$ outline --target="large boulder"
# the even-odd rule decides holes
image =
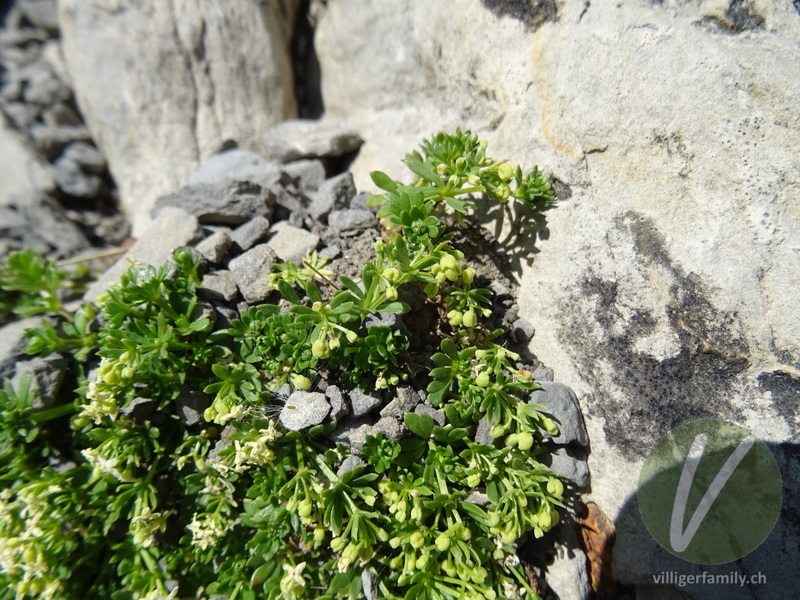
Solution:
[[[258,148],[260,134],[274,123],[295,114],[292,73],[287,49],[298,0],[225,0],[178,0],[170,3],[153,0],[65,0],[58,3],[65,57],[78,103],[120,189],[122,203],[133,221],[135,233],[141,233],[150,219],[150,210],[155,200],[184,186],[199,163],[233,142],[244,148]]]
[[[786,485],[783,516],[765,545],[735,567],[744,574],[762,570],[776,598],[791,592],[780,572],[797,559],[798,461],[800,378],[800,320],[796,315],[800,238],[800,16],[795,3],[741,2],[643,3],[631,0],[612,3],[455,0],[448,3],[398,3],[389,11],[382,0],[329,3],[319,17],[316,46],[321,66],[326,118],[346,118],[366,141],[352,169],[359,188],[371,187],[367,172],[378,168],[394,175],[406,173],[398,159],[424,136],[461,125],[488,139],[493,156],[531,166],[538,163],[558,180],[560,205],[531,227],[537,233],[513,249],[521,273],[520,314],[534,326],[533,351],[579,394],[590,438],[591,498],[618,527],[613,573],[622,584],[657,586],[652,576],[667,568],[694,572],[657,546],[645,528],[636,505],[636,485],[645,455],[665,432],[686,421],[712,417],[736,421],[765,440],[775,455]],[[749,597],[753,590],[699,586],[684,590],[692,597]]]

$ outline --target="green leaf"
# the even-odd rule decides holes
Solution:
[[[342,514],[343,510],[342,503],[343,499],[338,495],[332,499],[332,501],[329,520],[332,532],[336,536],[340,535],[342,528],[343,515]]]
[[[449,338],[445,338],[441,343],[441,348],[444,353],[452,359],[458,359],[458,352],[455,343]]]
[[[410,305],[403,302],[398,301],[394,301],[383,305],[379,308],[377,312],[392,313],[397,313],[404,314],[410,311]]]
[[[404,414],[404,422],[410,431],[422,439],[428,439],[433,431],[435,423],[430,415],[424,413],[420,414],[412,413],[409,412]]]
[[[288,283],[283,280],[278,280],[277,285],[279,291],[284,298],[290,302],[295,305],[300,303],[300,299],[297,293]]]
[[[317,286],[311,281],[306,283],[305,289],[307,294],[309,298],[312,302],[323,302],[323,298],[321,293]]]
[[[423,160],[420,154],[416,151],[406,155],[404,162],[408,168],[422,179],[432,183],[440,183],[441,180],[434,168],[429,162]]]
[[[346,288],[351,292],[358,298],[364,300],[365,294],[357,284],[351,279],[345,276],[340,276],[339,279]]]
[[[374,171],[370,173],[371,180],[380,188],[387,191],[392,192],[396,191],[398,184],[390,177],[384,173],[380,171]]]
[[[486,486],[486,493],[489,499],[492,503],[496,503],[500,500],[500,495],[496,481],[489,481]]]
[[[339,573],[334,576],[330,583],[329,591],[335,594],[338,594],[346,590],[350,583],[350,579],[346,573]]]

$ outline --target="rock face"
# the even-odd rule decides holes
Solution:
[[[444,128],[467,127],[489,140],[492,155],[530,167],[537,163],[557,179],[560,204],[535,226],[539,238],[513,249],[521,267],[520,314],[536,331],[530,346],[580,398],[590,439],[591,498],[617,524],[617,539],[613,570],[619,583],[654,586],[652,574],[671,567],[691,572],[658,548],[642,523],[634,498],[642,459],[662,435],[682,422],[703,418],[728,419],[747,427],[771,446],[784,477],[785,497],[797,497],[800,381],[800,323],[795,312],[800,246],[800,123],[800,14],[796,3],[740,2],[589,3],[573,0],[540,3],[461,0],[449,3],[410,3],[403,9],[387,11],[379,0],[329,3],[320,15],[315,45],[320,59],[326,118],[348,118],[366,141],[352,169],[359,189],[373,189],[367,174],[375,169],[402,176],[400,158],[422,138]],[[788,501],[781,520],[766,543],[737,567],[742,573],[765,572],[774,598],[792,594],[780,572],[797,559],[797,501]],[[682,589],[690,598],[752,597],[752,590],[698,586]]]
[[[287,48],[297,0],[176,1],[134,0],[92,1],[68,0],[58,3],[65,58],[79,104],[119,186],[122,202],[132,217],[136,234],[142,231],[149,219],[149,210],[156,198],[179,189],[202,161],[220,150],[222,142],[233,141],[241,147],[257,147],[259,134],[274,123],[295,113]]]

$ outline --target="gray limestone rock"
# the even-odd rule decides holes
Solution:
[[[29,317],[14,321],[0,327],[0,378],[10,378],[13,374],[15,363],[24,348],[28,345],[29,341],[25,336],[25,329],[40,327],[42,320],[40,316]]]
[[[337,476],[340,477],[346,473],[353,470],[357,467],[366,465],[366,463],[361,457],[352,454],[345,458],[342,462],[340,466],[337,470]]]
[[[57,32],[59,27],[57,4],[56,0],[19,0],[19,7],[21,11],[32,24],[53,33]]]
[[[352,199],[356,193],[356,189],[351,172],[346,172],[330,178],[324,181],[321,185],[311,204],[308,208],[308,213],[315,219],[324,221],[332,210],[343,210],[348,208]]]
[[[103,183],[99,176],[91,172],[87,172],[76,162],[67,156],[63,156],[54,162],[54,174],[57,186],[66,194],[80,198],[94,198],[100,193]]]
[[[363,326],[367,331],[370,327],[377,326],[383,326],[393,328],[402,328],[404,323],[402,315],[394,313],[379,312],[381,313],[371,313],[365,318]]]
[[[25,102],[36,105],[43,106],[47,106],[59,102],[67,100],[72,96],[69,87],[64,84],[55,73],[42,62],[37,62],[29,64],[26,68],[26,75],[28,79],[23,96]]]
[[[220,184],[198,184],[185,187],[172,194],[158,199],[153,208],[153,216],[157,216],[166,207],[175,206],[198,218],[200,223],[231,225],[238,225],[257,216],[270,218],[273,210],[274,196],[271,191],[251,182],[234,181]]]
[[[88,239],[72,221],[68,218],[63,207],[50,196],[37,193],[18,194],[14,199],[18,213],[23,218],[27,224],[23,239],[24,245],[28,247],[36,247],[45,253],[52,254],[62,257],[71,256],[81,250],[90,246]]]
[[[479,421],[475,436],[475,443],[493,446],[498,445],[498,440],[490,435],[492,424],[487,417],[483,416]]]
[[[44,123],[50,126],[77,126],[82,124],[82,118],[76,111],[65,103],[60,102],[44,110],[42,114],[42,119]],[[85,144],[82,142],[75,142],[78,144]]]
[[[211,399],[208,395],[203,393],[188,386],[182,385],[178,396],[175,400],[177,411],[183,423],[187,426],[193,426],[203,422],[203,413],[211,404]]]
[[[325,394],[331,407],[331,418],[337,421],[349,414],[350,408],[347,399],[339,387],[335,385],[329,385],[325,391]]]
[[[156,410],[158,403],[152,399],[140,397],[135,397],[129,404],[121,409],[121,413],[131,418],[136,423],[141,425],[151,417]]]
[[[231,232],[230,237],[234,248],[240,251],[244,251],[248,250],[267,236],[270,228],[270,222],[265,218],[261,216],[256,216],[238,227]]]
[[[382,400],[378,392],[374,392],[369,394],[363,392],[356,388],[348,392],[351,408],[351,416],[357,418],[366,415],[381,404]]]
[[[405,425],[397,418],[389,416],[387,417],[383,417],[375,423],[374,427],[387,438],[394,440],[400,439],[406,431]]]
[[[260,244],[229,262],[229,267],[234,279],[246,302],[250,304],[256,304],[264,301],[272,290],[270,286],[268,277],[272,270],[272,266],[276,259],[275,253],[268,244]]]
[[[294,119],[281,122],[269,128],[264,134],[262,140],[268,155],[281,162],[288,162],[303,158],[335,157],[357,150],[363,141],[355,130],[343,123],[331,120],[312,120]]]
[[[198,295],[209,300],[222,300],[230,302],[236,299],[239,291],[233,275],[230,270],[218,270],[210,272],[203,276],[202,282],[202,286],[198,291]]]
[[[11,383],[18,389],[19,379],[23,373],[29,372],[31,376],[30,391],[33,397],[33,408],[37,410],[48,408],[54,405],[66,373],[69,364],[66,358],[57,354],[52,354],[46,357],[35,357],[29,360],[17,363],[15,375]]]
[[[86,2],[82,0],[60,0],[58,4],[64,57],[74,85],[76,98],[109,163],[109,168],[118,185],[122,203],[133,224],[134,235],[140,235],[150,220],[150,211],[156,199],[183,187],[201,162],[218,152],[223,143],[230,140],[243,148],[258,148],[260,134],[274,123],[296,114],[289,42],[299,2],[254,2],[250,0],[227,0],[223,3],[187,2],[173,3],[117,0],[110,2]]]
[[[277,182],[280,177],[281,169],[277,163],[267,160],[255,153],[241,149],[231,149],[215,155],[203,162],[200,166],[189,178],[189,185],[206,184],[220,185],[233,181],[243,181],[252,182],[266,188]]]
[[[73,161],[81,167],[86,172],[97,174],[102,174],[106,168],[106,162],[104,157],[96,147],[83,142],[75,142],[66,147],[62,155],[62,157]]]
[[[267,244],[274,251],[278,258],[286,262],[291,262],[301,266],[303,258],[310,252],[316,249],[319,244],[320,240],[319,236],[306,230],[295,227],[284,221],[281,221],[274,224],[270,229],[271,235]]]
[[[443,427],[446,421],[445,415],[443,412],[433,408],[425,404],[418,404],[414,410],[415,414],[426,414],[432,417],[434,421],[438,426]]]
[[[345,210],[332,210],[328,216],[328,224],[332,229],[341,233],[350,232],[355,233],[361,230],[372,228],[377,226],[378,222],[374,214],[368,210],[354,209],[349,209]]]
[[[589,440],[579,403],[573,390],[564,384],[553,382],[540,382],[541,389],[531,392],[529,403],[540,404],[546,407],[543,412],[548,413],[559,428],[559,435],[552,438],[555,443],[565,445],[575,442],[583,446],[588,445]]]
[[[526,319],[518,318],[512,324],[511,332],[519,343],[526,343],[532,339],[535,333],[533,326]]]
[[[561,446],[555,449],[551,456],[552,462],[550,466],[551,471],[556,474],[564,477],[575,484],[577,488],[585,489],[589,483],[589,472],[587,460],[587,452],[581,447],[572,445],[570,446]]]
[[[297,181],[301,190],[306,191],[317,191],[325,180],[325,168],[322,162],[317,159],[302,159],[283,165],[282,170],[286,174],[293,180]]]
[[[34,191],[48,191],[54,189],[55,183],[51,168],[44,160],[33,151],[20,134],[8,127],[5,117],[0,111],[0,154],[3,158],[0,162],[0,179],[3,183],[0,187],[0,206],[8,206],[12,203],[12,199],[19,194]]]
[[[554,377],[554,370],[548,367],[538,366],[532,373],[534,381],[539,382],[547,381],[548,382],[552,382]]]
[[[195,246],[196,250],[202,254],[211,264],[220,264],[226,256],[232,243],[231,237],[229,233],[224,231],[216,231],[208,237],[201,241]]]
[[[324,422],[331,409],[324,394],[316,392],[295,391],[287,400],[285,405],[281,411],[279,418],[280,422],[288,429],[294,431],[300,431]]]
[[[189,245],[199,237],[200,233],[197,218],[176,207],[166,207],[148,229],[134,244],[123,257],[118,260],[101,278],[90,287],[84,295],[84,300],[93,301],[100,295],[105,292],[111,283],[117,281],[120,277],[129,267],[132,260],[148,265],[159,266],[169,260],[173,251],[178,248]]]
[[[402,419],[405,413],[413,411],[421,400],[419,396],[415,390],[409,386],[403,386],[395,387],[396,396],[380,411],[381,417],[393,417]]]
[[[88,129],[82,125],[73,126],[65,125],[60,125],[54,126],[43,124],[33,124],[29,130],[32,139],[36,148],[48,159],[55,159],[69,145],[76,142],[90,143],[91,137]]]

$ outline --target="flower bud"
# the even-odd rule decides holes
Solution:
[[[299,503],[298,508],[298,515],[305,518],[310,516],[312,512],[312,507],[313,509],[312,503],[309,499],[305,499]]]
[[[507,163],[503,163],[498,166],[497,171],[499,178],[505,181],[510,180],[514,175],[514,168]]]
[[[331,549],[335,552],[340,553],[344,550],[348,543],[346,539],[341,537],[337,537],[332,540],[330,544]]]
[[[318,546],[322,544],[324,540],[326,531],[323,527],[318,527],[314,529],[313,535],[315,544]]]
[[[440,552],[444,552],[450,547],[451,543],[451,538],[445,533],[441,533],[437,538],[435,543],[437,548]]]
[[[126,367],[122,370],[121,374],[122,378],[127,379],[129,379],[133,377],[135,373],[135,370],[131,367]]]
[[[503,543],[507,544],[511,544],[515,542],[518,536],[516,534],[513,530],[508,530],[510,531],[503,532],[502,536],[501,536]]]
[[[425,540],[425,536],[420,532],[414,532],[410,538],[410,542],[412,546],[416,549],[421,548],[424,544]]]
[[[312,355],[319,359],[325,359],[329,357],[330,353],[330,348],[327,342],[324,338],[319,338],[313,342],[312,347]]]
[[[385,293],[386,297],[389,301],[393,301],[397,300],[398,296],[398,293],[397,288],[393,287],[394,286],[390,286],[386,288]]]
[[[440,260],[439,264],[440,264],[442,269],[455,269],[458,267],[458,263],[456,259],[453,255],[449,254],[445,254]]]
[[[470,328],[474,327],[477,323],[477,315],[473,310],[469,310],[463,314],[462,322],[464,326]]]
[[[462,280],[465,284],[469,285],[473,282],[475,274],[475,269],[471,267],[467,267],[469,268],[464,269],[461,274]]]
[[[302,390],[308,390],[312,384],[311,380],[303,375],[299,374],[294,374],[292,378],[293,383],[295,388]]]
[[[466,161],[464,157],[462,156],[461,156],[457,158],[455,163],[458,168],[463,167]]]
[[[348,330],[346,334],[347,339],[349,343],[354,343],[357,341],[358,337],[357,333],[351,330]]]
[[[468,486],[468,487],[472,488],[476,487],[480,484],[481,480],[481,478],[479,474],[473,474],[469,476],[468,477],[466,481]]]
[[[542,425],[549,434],[556,437],[559,433],[559,429],[551,419],[545,416],[542,421]]]
[[[428,298],[433,298],[438,292],[438,285],[432,282],[427,284],[424,288],[424,292]]]
[[[476,385],[482,388],[486,388],[490,383],[490,374],[486,371],[482,371],[484,372],[479,373],[475,380]]]
[[[555,478],[551,478],[547,484],[547,492],[551,495],[557,498],[561,498],[563,494],[564,490],[563,484],[560,480]]]
[[[449,281],[453,282],[457,280],[460,274],[458,269],[446,269],[444,272],[445,276]]]
[[[330,341],[329,339],[328,345],[331,351],[332,350],[336,350],[340,348],[340,343],[339,339],[334,337]]]
[[[450,326],[457,326],[461,324],[463,316],[461,312],[457,310],[452,310],[447,313],[448,318]]]
[[[493,426],[490,430],[490,436],[494,438],[497,438],[505,434],[505,427],[502,425],[498,424]]]
[[[401,274],[399,270],[392,267],[384,269],[382,273],[384,278],[390,281],[395,281],[399,278]]]
[[[439,163],[441,164],[437,165],[436,170],[438,175],[443,176],[446,172],[446,165],[443,163]]]
[[[533,436],[528,432],[523,432],[518,434],[517,445],[520,450],[527,451],[532,447],[533,443]]]

